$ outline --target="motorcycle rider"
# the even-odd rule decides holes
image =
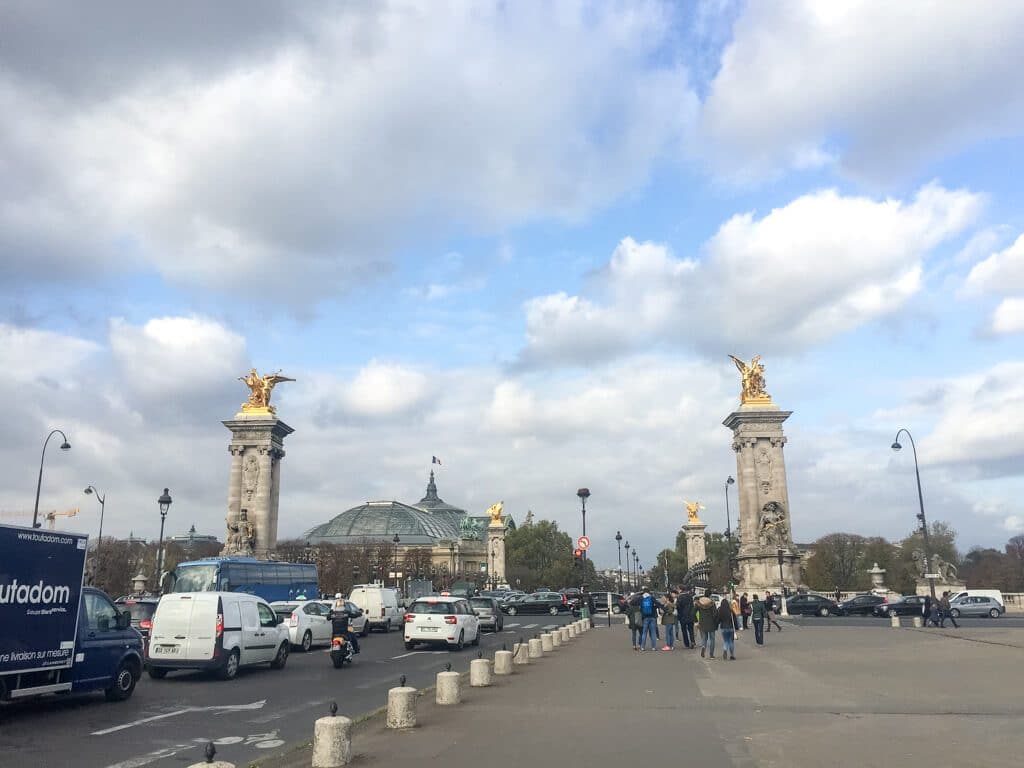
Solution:
[[[353,652],[356,654],[360,653],[359,644],[355,634],[349,630],[349,616],[345,609],[345,601],[340,593],[336,593],[334,605],[331,615],[333,636],[345,635],[347,642],[352,644]]]

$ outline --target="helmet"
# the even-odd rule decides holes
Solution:
[[[340,592],[335,594],[335,599],[342,599],[342,595]]]

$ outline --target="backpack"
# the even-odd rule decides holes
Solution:
[[[641,610],[642,614],[645,618],[654,616],[654,601],[652,596],[648,595],[642,598],[641,605]]]

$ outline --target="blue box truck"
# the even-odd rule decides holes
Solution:
[[[88,537],[79,534],[0,525],[0,702],[49,693],[72,693],[103,690],[108,700],[123,700],[131,697],[143,667],[141,634],[130,626],[130,614],[118,610],[108,596],[100,590],[83,586]]]

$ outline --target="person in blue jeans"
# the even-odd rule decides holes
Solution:
[[[650,637],[651,650],[657,650],[657,629],[658,609],[657,602],[649,591],[645,590],[640,600],[640,607],[642,619],[642,630],[640,642],[640,652],[644,651],[647,638]]]

